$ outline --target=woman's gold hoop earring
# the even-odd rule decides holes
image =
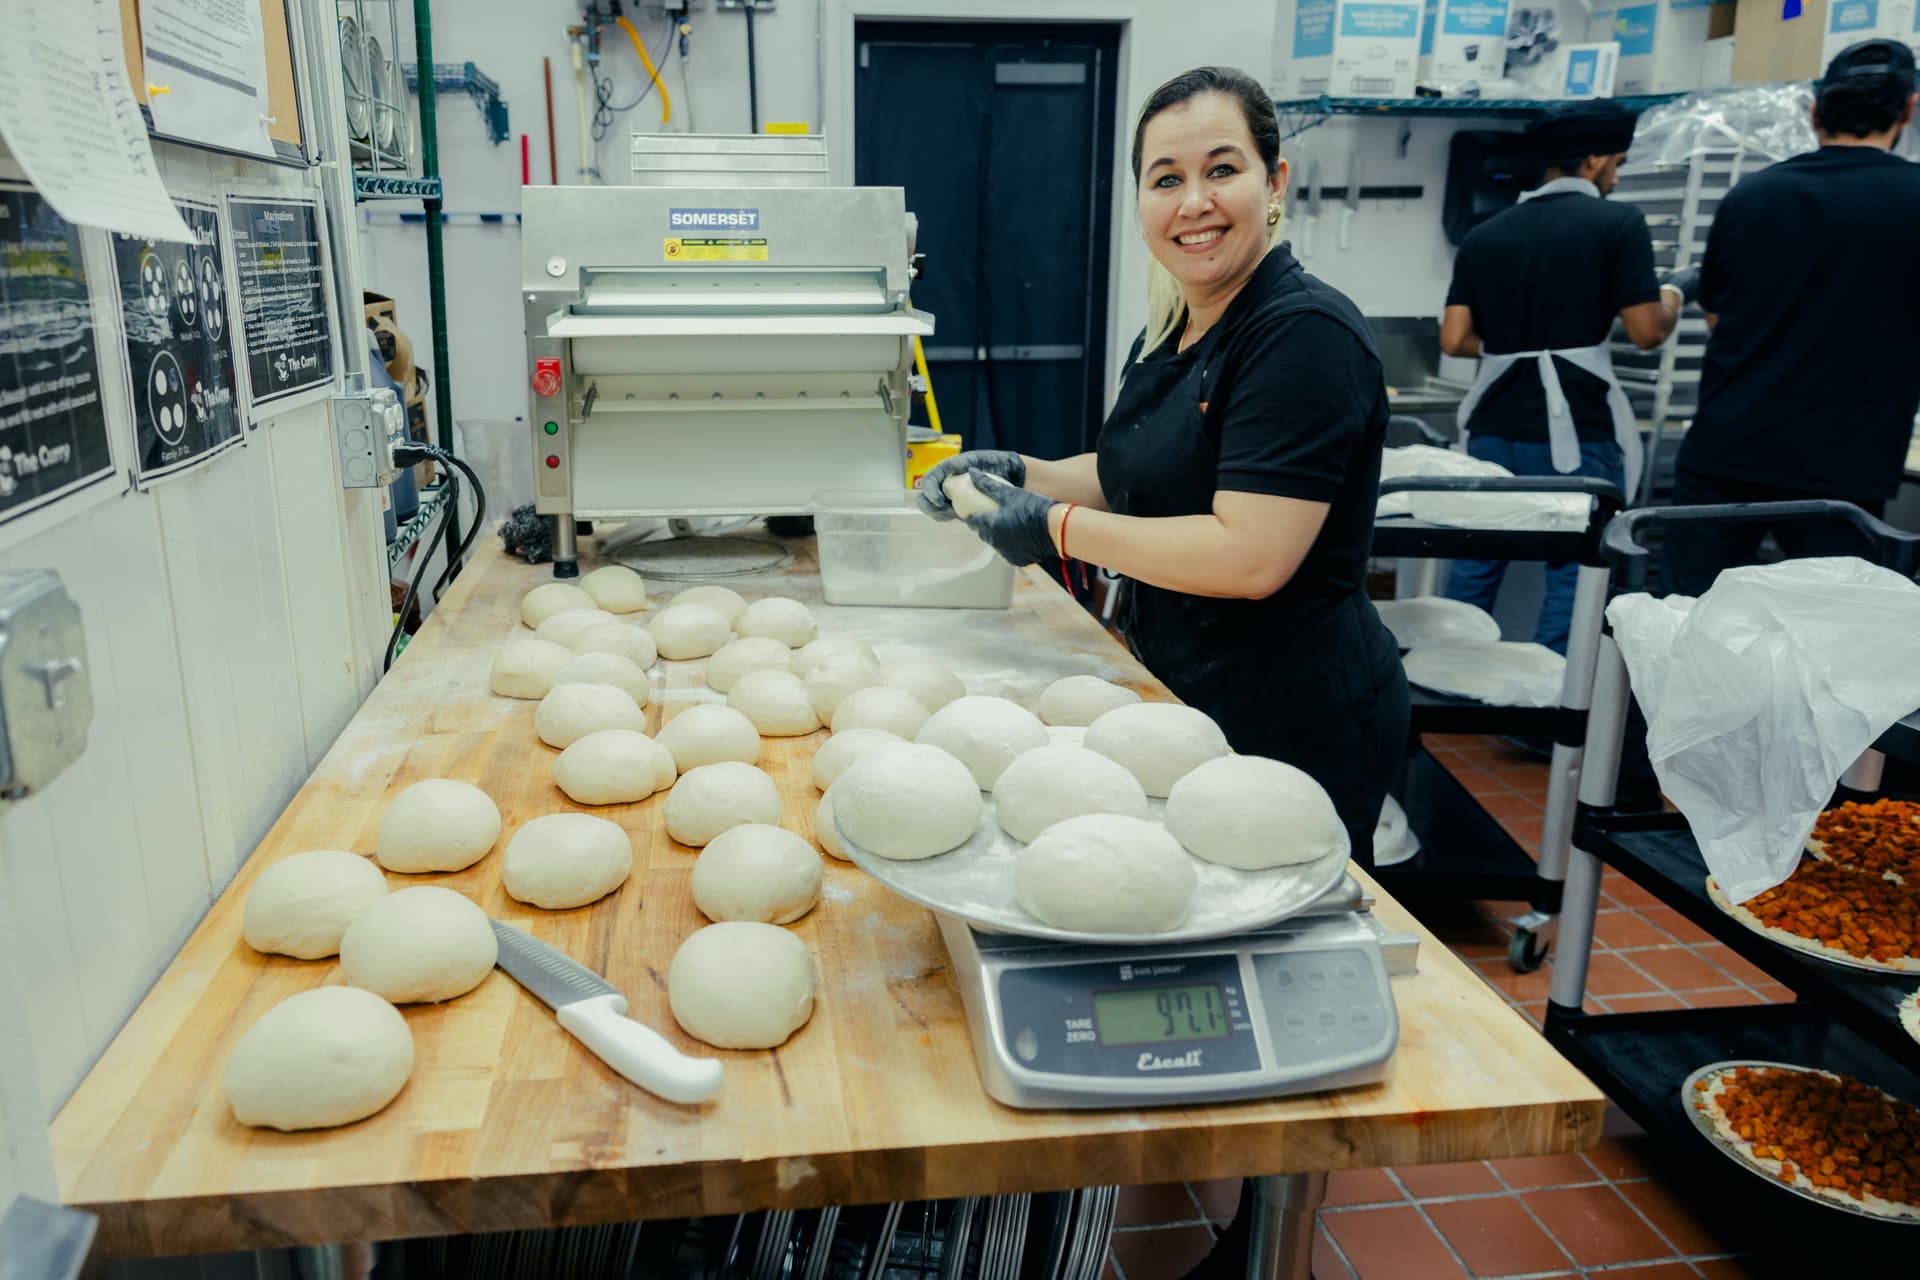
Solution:
[[[1277,203],[1272,203],[1269,207],[1267,214],[1267,225],[1272,226],[1276,225],[1280,222],[1282,215],[1282,207]]]

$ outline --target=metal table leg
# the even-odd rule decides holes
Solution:
[[[1311,1264],[1316,1212],[1324,1200],[1327,1180],[1325,1171],[1254,1178],[1251,1211],[1251,1230],[1247,1261],[1247,1280],[1311,1280]]]
[[[554,515],[554,578],[569,579],[580,576],[577,561],[577,534],[575,517],[569,512]]]

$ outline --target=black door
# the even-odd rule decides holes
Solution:
[[[925,344],[932,384],[946,430],[960,432],[967,448],[1010,448],[1051,459],[1091,449],[1103,408],[1117,25],[862,23],[856,25],[855,182],[902,187],[919,224],[918,250],[927,255],[927,274],[915,284],[914,303],[936,315],[936,334]]]

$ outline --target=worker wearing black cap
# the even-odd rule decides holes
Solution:
[[[1451,356],[1481,358],[1478,375],[1457,416],[1468,452],[1520,475],[1576,474],[1608,479],[1629,494],[1637,481],[1642,448],[1634,416],[1614,373],[1606,340],[1617,316],[1635,345],[1650,350],[1665,341],[1678,321],[1680,290],[1662,287],[1655,276],[1651,235],[1639,210],[1605,202],[1633,136],[1637,115],[1621,104],[1602,100],[1569,105],[1542,115],[1527,130],[1530,148],[1543,169],[1543,183],[1468,234],[1458,252],[1442,325],[1441,348]],[[1570,622],[1576,566],[1550,565],[1536,640],[1564,653]],[[1505,561],[1458,561],[1453,566],[1448,595],[1490,610],[1504,574]]]
[[[1679,450],[1673,500],[1677,505],[1815,498],[1845,499],[1877,514],[1897,490],[1920,399],[1920,167],[1889,153],[1915,109],[1915,59],[1899,40],[1871,40],[1851,46],[1834,58],[1816,89],[1812,121],[1821,146],[1742,179],[1719,204],[1700,269],[1675,278],[1704,307],[1713,326],[1702,369],[1699,406]],[[1663,558],[1668,589],[1693,596],[1707,590],[1720,570],[1753,561],[1765,527],[1670,526]],[[1852,534],[1803,524],[1772,531],[1788,556],[1858,553]]]

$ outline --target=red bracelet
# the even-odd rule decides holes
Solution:
[[[1073,594],[1073,587],[1068,574],[1068,564],[1070,560],[1066,550],[1066,538],[1067,524],[1072,512],[1078,504],[1068,502],[1063,515],[1058,543],[1060,552],[1062,581],[1069,594]]]

